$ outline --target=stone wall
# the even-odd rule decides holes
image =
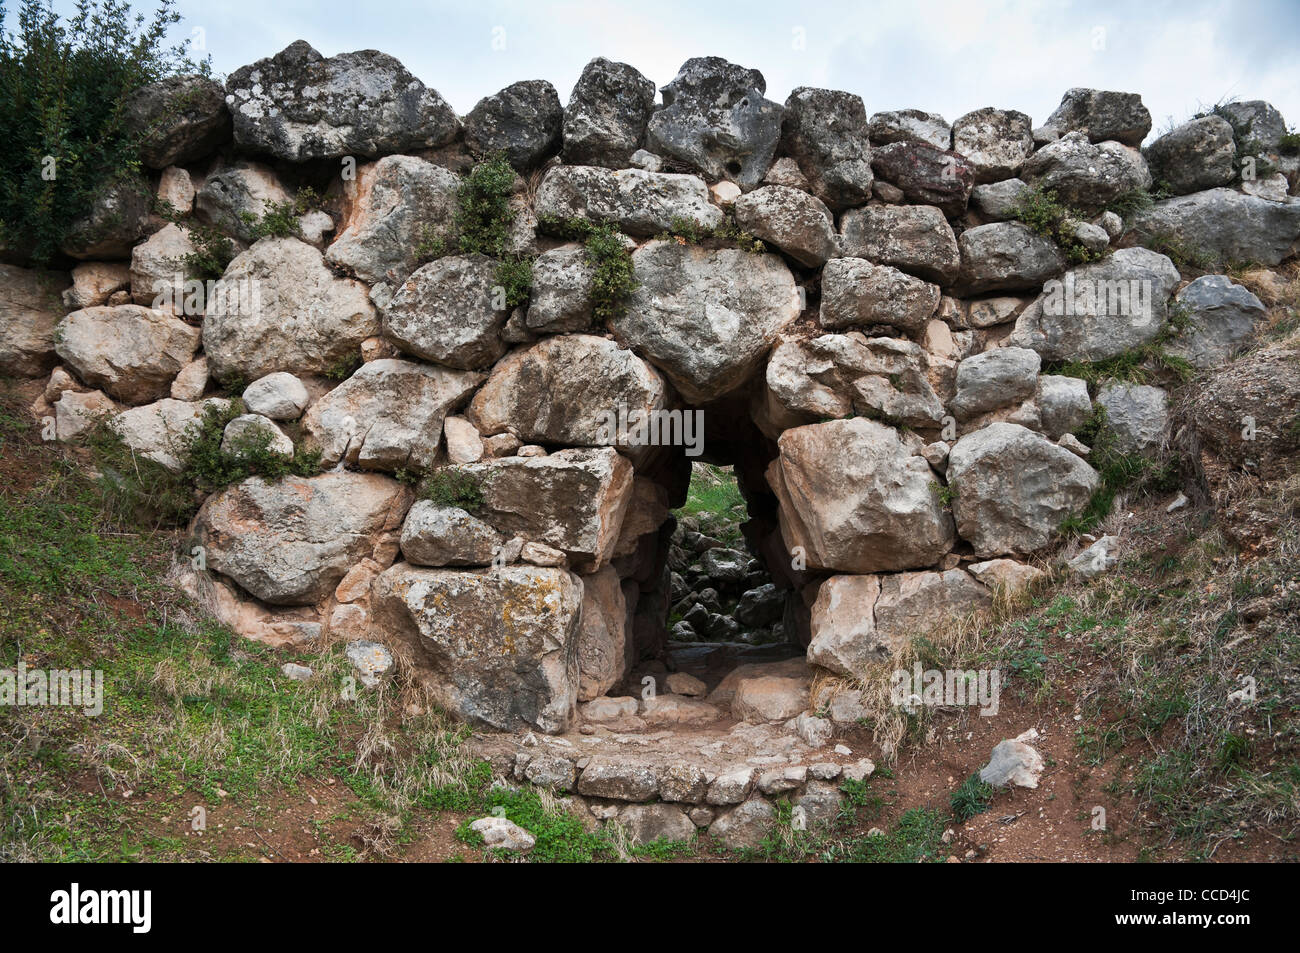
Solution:
[[[464,118],[390,57],[370,51],[326,59],[301,41],[216,83],[195,77],[144,91],[135,113],[149,127],[143,184],[174,209],[166,221],[128,189],[109,194],[66,246],[71,275],[0,264],[0,372],[50,379],[36,410],[70,441],[101,415],[138,455],[178,470],[177,441],[208,409],[243,401],[225,436],[260,434],[271,451],[320,450],[320,475],[247,480],[210,495],[191,527],[205,564],[180,581],[245,635],[280,645],[372,640],[405,654],[445,707],[479,726],[558,733],[664,649],[673,586],[672,523],[695,459],[735,466],[751,510],[745,540],[784,597],[783,628],[815,667],[850,676],[924,629],[988,606],[997,587],[1023,586],[1060,544],[1060,525],[1083,510],[1100,482],[1075,431],[1092,421],[1097,400],[1128,452],[1150,452],[1166,438],[1166,391],[1112,381],[1093,394],[1082,380],[1052,371],[1071,361],[1101,362],[1156,344],[1205,371],[1226,363],[1247,341],[1264,308],[1246,289],[1213,272],[1188,283],[1163,249],[1195,247],[1201,263],[1278,265],[1298,250],[1300,165],[1281,117],[1265,102],[1238,103],[1174,129],[1140,152],[1152,122],[1138,95],[1073,88],[1040,127],[1018,111],[984,108],[952,122],[920,110],[868,113],[860,95],[801,87],[782,105],[766,99],[762,74],[715,58],[691,59],[662,91],[628,65],[593,59],[563,108],[549,82],[520,82],[484,99]],[[501,153],[515,170],[509,236],[494,255],[457,248],[461,177],[482,158]],[[616,226],[638,282],[626,300],[610,304],[575,222]],[[665,415],[702,413],[700,454],[609,430],[610,415]],[[229,234],[237,255],[192,307],[194,276],[177,263],[196,250],[199,226]],[[270,202],[283,206],[305,185],[324,197],[284,234],[261,237],[254,224]],[[1049,189],[1070,213],[1034,230],[1018,208]],[[498,259],[532,262],[525,302],[508,302]],[[792,716],[751,701],[739,717],[760,721]]]

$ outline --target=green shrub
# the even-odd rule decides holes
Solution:
[[[499,264],[496,273],[497,284],[504,290],[504,300],[507,308],[513,308],[525,303],[528,299],[531,291],[533,260],[527,257],[512,257],[504,258]]]
[[[421,496],[439,506],[454,507],[473,512],[479,509],[484,503],[484,496],[480,480],[472,474],[460,470],[444,469],[431,474],[426,480]]]
[[[300,237],[299,217],[319,207],[320,199],[314,190],[309,187],[303,187],[298,190],[294,198],[282,203],[277,203],[268,199],[264,200],[264,213],[259,219],[246,212],[242,216],[246,224],[250,226],[251,240],[255,241],[264,237]]]
[[[203,417],[189,426],[179,442],[178,455],[185,465],[182,476],[187,483],[203,493],[209,493],[252,476],[273,480],[289,475],[310,476],[320,472],[320,451],[295,447],[294,456],[288,458],[272,452],[270,446],[273,435],[265,429],[250,429],[234,441],[230,451],[222,448],[225,428],[230,421],[245,412],[242,401],[234,400],[225,407],[211,403],[205,408]]]
[[[1013,216],[1035,232],[1054,241],[1060,247],[1071,264],[1083,264],[1101,259],[1106,255],[1106,251],[1094,252],[1081,243],[1073,234],[1073,228],[1088,218],[1083,213],[1059,202],[1055,191],[1035,186],[1024,190],[1018,198],[1013,210]]]
[[[509,202],[515,178],[514,171],[503,154],[498,153],[475,165],[462,181],[457,194],[457,209],[454,219],[458,248],[462,254],[483,254],[496,258],[505,256],[510,229],[514,219],[514,212]]]
[[[163,47],[168,28],[180,20],[171,0],[162,0],[149,21],[119,0],[83,0],[65,21],[42,0],[22,0],[17,12],[17,33],[0,28],[0,168],[0,242],[29,247],[31,260],[44,263],[55,254],[73,226],[89,212],[95,199],[109,186],[135,178],[139,168],[138,147],[144,131],[131,132],[126,125],[126,108],[132,95],[142,87],[172,74],[207,71],[207,63],[196,64],[187,57],[188,40],[171,48]],[[6,8],[0,2],[0,24],[8,25]]]
[[[627,300],[638,287],[631,256],[624,244],[622,236],[612,224],[597,226],[584,241],[587,261],[596,269],[593,281],[593,314],[599,322],[619,317],[625,309]]]

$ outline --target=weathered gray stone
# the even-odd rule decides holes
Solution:
[[[484,255],[446,257],[422,266],[397,291],[384,313],[384,334],[405,352],[430,361],[461,369],[485,368],[495,362],[506,350],[501,331],[509,315],[503,288],[498,284],[496,261]]]
[[[1032,121],[1028,115],[1017,111],[986,107],[966,114],[955,121],[952,127],[952,150],[967,158],[974,168],[976,183],[989,183],[1007,179],[1015,175],[1034,148]]]
[[[234,71],[226,82],[226,102],[233,117],[235,143],[247,151],[294,161],[352,156],[375,157],[382,154],[444,145],[454,140],[460,125],[452,109],[435,90],[428,89],[394,58],[373,49],[324,58],[305,41],[298,40],[274,56]]]
[[[764,186],[737,198],[734,208],[737,224],[757,237],[775,246],[805,266],[819,267],[837,253],[837,238],[832,214],[820,200],[800,190],[781,186]]]
[[[582,582],[565,570],[518,565],[481,573],[415,568],[400,562],[378,576],[372,590],[372,606],[378,624],[419,650],[427,684],[440,707],[472,724],[505,731],[532,728],[554,735],[566,731],[576,716],[578,628],[581,614]]]
[[[640,248],[632,258],[640,286],[629,301],[625,313],[611,323],[618,341],[639,352],[661,369],[688,401],[700,403],[737,389],[756,369],[778,334],[799,316],[799,299],[790,269],[776,256],[731,249],[711,250],[655,240]]]
[[[1003,347],[984,352],[965,359],[958,364],[956,379],[956,395],[949,404],[957,419],[965,421],[998,408],[1014,405],[1032,397],[1035,393],[1041,362],[1040,356],[1032,350],[1018,347]]]
[[[1093,144],[1083,132],[1072,132],[1038,150],[1024,162],[1019,176],[1031,185],[1055,192],[1060,202],[1087,213],[1100,212],[1119,196],[1137,189],[1148,189],[1152,183],[1151,175],[1143,156],[1135,149],[1110,140]]]
[[[204,547],[208,568],[231,578],[256,598],[275,605],[309,605],[331,593],[351,566],[372,553],[381,534],[397,529],[410,503],[410,491],[395,480],[373,474],[332,472],[309,478],[289,476],[271,483],[255,476],[218,492],[205,501],[194,521],[195,538]]]
[[[579,701],[589,701],[603,694],[624,678],[633,656],[628,641],[632,634],[626,630],[627,612],[618,574],[610,565],[583,577],[582,616],[578,635]]]
[[[968,229],[962,233],[958,241],[962,266],[956,283],[962,296],[992,291],[1036,288],[1049,278],[1062,272],[1066,264],[1065,259],[1056,243],[1018,222],[996,222]]]
[[[250,384],[243,392],[242,399],[249,412],[262,415],[273,420],[294,420],[301,416],[309,402],[309,395],[304,383],[293,375],[285,372],[278,372],[262,377]]]
[[[853,326],[889,325],[905,332],[915,333],[921,330],[939,305],[940,290],[937,285],[911,276],[889,265],[874,265],[861,257],[831,259],[823,270],[822,283],[822,296],[819,319],[825,329],[838,329]]]
[[[395,155],[359,167],[355,178],[344,183],[345,206],[341,227],[325,255],[327,262],[372,284],[383,281],[396,289],[419,264],[420,245],[427,240],[451,241],[457,204],[458,178],[450,171],[413,156]]]
[[[183,449],[187,432],[196,427],[210,406],[226,412],[230,401],[218,398],[192,402],[166,398],[155,403],[128,409],[110,419],[110,426],[134,452],[174,472],[180,472],[185,464]]]
[[[433,567],[487,566],[505,543],[504,537],[482,521],[460,508],[439,505],[429,500],[419,500],[411,507],[403,524],[400,545],[403,556],[413,565]]]
[[[792,92],[786,101],[782,118],[781,149],[797,162],[799,170],[806,178],[809,190],[834,212],[865,203],[872,196],[872,175],[866,113],[861,97],[841,91],[800,87]]]
[[[485,156],[502,152],[514,168],[521,171],[529,170],[559,151],[564,115],[557,92],[551,83],[543,80],[528,80],[514,83],[499,92],[481,99],[464,119],[465,143],[474,154]]]
[[[1209,115],[1185,123],[1155,140],[1145,152],[1153,177],[1174,194],[1181,195],[1229,184],[1236,175],[1236,150],[1232,127],[1227,120],[1217,115]]]
[[[233,260],[208,300],[203,326],[203,345],[213,375],[221,380],[232,375],[252,380],[280,370],[300,374],[321,374],[356,355],[362,341],[377,334],[380,324],[361,282],[336,277],[325,265],[320,251],[294,238],[266,238]]]
[[[202,221],[243,242],[252,242],[257,236],[255,227],[267,210],[267,203],[279,205],[289,202],[292,198],[271,168],[259,163],[245,161],[227,169],[220,169],[207,176],[195,199],[196,213]]]
[[[1021,313],[1009,341],[1016,346],[1033,348],[1047,361],[1062,360],[1101,361],[1153,341],[1166,326],[1169,296],[1180,280],[1178,270],[1167,257],[1144,247],[1120,249],[1106,259],[1068,271],[1060,280],[1046,283],[1043,293]]]
[[[596,449],[568,449],[540,457],[512,457],[447,468],[478,480],[484,499],[475,515],[508,537],[518,536],[565,551],[580,572],[592,572],[608,562],[616,544],[632,490],[632,466],[612,448]]]
[[[499,362],[471,405],[467,415],[483,434],[497,434],[509,429],[523,440],[571,446],[619,446],[636,460],[645,448],[633,444],[634,432],[627,433],[621,441],[616,429],[607,426],[622,407],[628,417],[628,431],[633,431],[637,423],[632,414],[648,415],[664,407],[666,384],[655,369],[615,342],[589,335],[568,335],[544,340],[528,348],[515,351]]]
[[[563,157],[566,164],[601,166],[617,169],[627,167],[643,140],[647,123],[654,107],[655,88],[652,82],[631,66],[597,57],[587,64],[570,95],[563,117]]]
[[[730,849],[736,850],[757,848],[776,824],[775,810],[770,802],[761,797],[755,797],[743,803],[715,820],[709,828],[710,837],[717,840]]]
[[[182,368],[191,361],[199,345],[200,331],[169,314],[135,305],[123,305],[118,307],[94,307],[73,312],[62,319],[55,330],[55,349],[62,360],[75,370],[81,380],[127,403],[142,404],[168,395],[171,381]]]
[[[719,57],[700,57],[687,60],[671,83],[661,89],[664,106],[650,117],[646,138],[647,148],[656,154],[678,160],[700,172],[710,180],[729,179],[747,190],[758,185],[772,162],[781,133],[782,106],[763,98],[767,86],[760,71],[740,67]]]
[[[948,217],[958,216],[965,211],[975,179],[974,167],[966,158],[955,152],[917,141],[901,141],[875,149],[872,153],[872,168],[877,177],[899,187],[909,203],[936,206]]]
[[[924,459],[911,455],[893,428],[860,417],[799,427],[783,433],[778,443],[781,455],[768,467],[767,478],[778,498],[781,530],[788,549],[803,546],[809,568],[849,572],[869,572],[915,568],[932,564],[951,549],[954,539],[952,522],[932,489],[933,473]]]
[[[625,807],[619,814],[618,819],[625,829],[630,843],[638,845],[647,845],[655,842],[666,843],[679,843],[693,840],[696,830],[695,825],[682,809],[668,804],[655,804],[641,805],[635,804]]]
[[[1139,147],[1151,128],[1152,119],[1139,94],[1081,88],[1072,88],[1065,93],[1059,106],[1048,118],[1044,125],[1056,137],[1075,131],[1084,133],[1093,143],[1113,140],[1134,148]]]
[[[222,453],[237,457],[251,447],[265,447],[266,452],[284,458],[292,458],[294,451],[293,441],[286,435],[269,419],[257,414],[241,414],[230,421],[224,429],[221,444]]]
[[[154,169],[186,164],[209,156],[230,139],[232,123],[225,102],[225,92],[220,83],[200,74],[168,77],[146,85],[133,94],[126,105],[126,122],[129,129],[141,136],[140,155],[146,165]]]
[[[953,510],[959,535],[971,543],[977,554],[983,557],[1031,553],[1048,545],[1065,518],[1082,511],[1099,485],[1098,473],[1073,453],[1052,443],[1045,437],[1016,424],[998,422],[961,437],[950,452],[947,479],[955,495]]]
[[[1007,221],[1015,218],[1020,200],[1028,190],[1027,184],[1019,178],[1009,178],[1001,181],[976,186],[971,193],[970,204],[986,222]]]
[[[1186,360],[1199,369],[1210,369],[1227,362],[1239,352],[1253,336],[1256,326],[1267,316],[1263,304],[1253,293],[1222,275],[1205,275],[1194,280],[1178,293],[1176,300],[1186,323],[1166,347],[1167,351]]]
[[[1098,403],[1106,410],[1106,425],[1113,434],[1116,449],[1123,453],[1151,453],[1158,449],[1165,439],[1168,421],[1168,400],[1166,390],[1153,386],[1113,381],[1104,384],[1098,395]]]
[[[59,300],[68,284],[66,274],[25,269],[0,263],[0,374],[24,377],[43,376],[56,363],[55,342],[55,328],[65,313]]]
[[[629,235],[649,237],[672,228],[675,218],[688,220],[705,229],[714,228],[723,222],[722,210],[711,204],[706,183],[694,175],[672,174],[633,169],[612,170],[590,166],[557,166],[548,170],[538,189],[535,203],[537,217],[544,226],[548,220],[564,221],[578,217],[594,222],[612,222]]]
[[[869,136],[872,146],[882,146],[897,142],[920,141],[942,150],[950,149],[952,142],[952,128],[941,115],[914,109],[877,112],[870,117]]]
[[[1160,201],[1134,217],[1133,228],[1140,236],[1172,237],[1221,264],[1232,262],[1251,261],[1270,267],[1295,254],[1300,246],[1300,200],[1292,198],[1280,203],[1245,194],[1231,188],[1218,188]]]
[[[484,377],[480,374],[396,359],[382,359],[364,364],[348,379],[314,403],[303,418],[303,430],[322,451],[322,463],[329,467],[341,461],[364,468],[394,471],[406,468],[425,469],[433,465],[441,437],[443,421],[447,413],[460,406]]]
[[[842,254],[893,266],[931,281],[947,285],[958,275],[961,259],[956,238],[942,211],[931,206],[877,206],[847,211],[841,219],[841,248]]]
[[[1041,375],[1038,380],[1037,402],[1044,434],[1053,439],[1057,439],[1064,434],[1071,433],[1091,420],[1093,415],[1093,409],[1086,381],[1079,378],[1056,375]]]
[[[588,261],[586,250],[582,246],[570,245],[550,250],[540,255],[533,263],[532,283],[526,321],[529,330],[539,334],[563,334],[589,330],[593,322],[593,284],[596,274],[595,266]]]

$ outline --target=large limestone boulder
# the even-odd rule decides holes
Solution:
[[[482,573],[416,568],[400,562],[375,578],[370,597],[377,626],[418,650],[419,665],[439,707],[471,724],[503,731],[534,729],[549,734],[564,733],[575,717],[579,671],[577,651],[583,596],[582,580],[562,569],[518,565]]]
[[[109,425],[135,453],[174,472],[181,472],[186,464],[184,451],[187,436],[197,428],[209,408],[214,408],[223,413],[229,409],[229,401],[221,398],[193,401],[165,398],[154,403],[128,409],[110,418]]]
[[[1181,195],[1230,184],[1236,175],[1236,150],[1233,128],[1227,120],[1217,115],[1208,115],[1185,123],[1155,140],[1145,152],[1153,177],[1173,194]]]
[[[564,112],[553,84],[543,80],[529,80],[514,83],[502,90],[480,100],[464,119],[465,144],[476,156],[502,153],[516,170],[527,171],[559,151]]]
[[[663,371],[687,400],[700,404],[736,389],[753,373],[780,332],[798,317],[800,303],[792,273],[778,256],[731,249],[707,249],[656,240],[641,247],[633,256],[634,269],[641,284],[629,301],[625,313],[611,323],[619,342],[643,355]]]
[[[952,150],[967,158],[974,168],[976,183],[988,183],[1010,178],[1016,175],[1024,161],[1033,152],[1034,140],[1031,118],[1027,115],[1014,110],[1000,110],[988,106],[962,116],[952,124]]]
[[[500,333],[509,315],[497,278],[497,263],[486,255],[445,257],[423,266],[410,276],[393,297],[384,315],[384,335],[402,350],[417,357],[461,369],[485,368],[495,362],[507,349]]]
[[[152,191],[141,175],[120,171],[109,183],[101,187],[86,214],[71,225],[65,234],[60,247],[62,253],[79,260],[121,260],[129,258],[132,247],[149,229],[152,206]]]
[[[141,136],[140,155],[146,165],[154,169],[187,164],[209,156],[230,139],[232,124],[225,102],[225,91],[220,83],[200,74],[168,77],[145,86],[132,95],[126,106],[126,121],[129,129]]]
[[[894,266],[906,272],[940,284],[950,284],[956,277],[962,262],[956,238],[941,209],[926,205],[906,206],[876,205],[847,211],[841,219],[841,251],[843,255],[864,258],[872,262]]]
[[[598,449],[568,449],[540,457],[509,457],[450,467],[446,470],[466,474],[477,483],[484,499],[473,514],[509,538],[517,536],[564,551],[579,572],[595,571],[609,561],[617,542],[633,487],[632,465],[613,448]]]
[[[327,262],[373,284],[382,281],[397,288],[418,265],[418,246],[429,236],[448,238],[453,228],[459,179],[449,170],[412,156],[394,155],[360,167],[355,178],[344,183],[346,202],[341,229],[325,255]]]
[[[808,648],[808,661],[848,678],[860,675],[868,664],[893,656],[914,637],[924,637],[944,625],[991,607],[993,593],[960,568],[941,572],[929,571],[879,575],[834,575],[820,584],[811,612],[812,639]]]
[[[485,523],[461,508],[440,505],[428,500],[419,500],[410,508],[402,527],[400,546],[403,555],[412,565],[436,567],[488,566],[506,542],[502,536]]]
[[[837,239],[832,213],[820,200],[801,190],[769,184],[739,197],[735,203],[734,210],[737,224],[757,237],[777,247],[805,266],[819,267],[837,253]]]
[[[1054,241],[1038,234],[1024,224],[1017,222],[995,222],[965,230],[958,241],[961,258],[961,266],[956,289],[964,296],[994,291],[1039,288],[1047,279],[1062,272],[1066,264],[1064,256]]]
[[[203,322],[203,345],[214,377],[239,376],[249,381],[277,371],[317,375],[329,371],[358,353],[361,342],[379,332],[379,321],[362,282],[335,276],[325,264],[321,252],[296,238],[267,238],[235,258],[215,286]]]
[[[1045,138],[1054,139],[1071,132],[1082,132],[1094,143],[1112,140],[1134,148],[1139,147],[1151,128],[1152,119],[1139,94],[1071,87],[1064,95],[1060,104],[1045,122],[1042,132]]]
[[[1168,298],[1180,280],[1179,271],[1166,256],[1142,247],[1120,249],[1106,259],[1068,271],[1060,281],[1049,282],[1042,294],[1019,315],[1009,343],[1034,349],[1047,361],[1067,360],[1098,361],[1116,356],[1155,339],[1164,328],[1168,314]]]
[[[908,203],[936,206],[948,217],[956,217],[965,211],[975,180],[975,169],[968,160],[956,152],[919,141],[900,141],[872,150],[872,166],[875,176],[901,189]]]
[[[914,109],[905,109],[878,112],[871,116],[868,129],[869,138],[872,146],[882,146],[898,142],[919,141],[943,150],[949,149],[952,142],[952,128],[941,115]]]
[[[209,174],[195,196],[194,205],[197,216],[206,223],[246,243],[251,242],[257,237],[254,226],[265,214],[268,204],[283,205],[291,200],[291,196],[270,167],[256,162],[242,161],[232,167],[216,170]]]
[[[204,549],[208,568],[230,578],[255,597],[272,605],[310,605],[329,595],[352,566],[372,554],[382,535],[394,532],[401,524],[411,501],[411,490],[386,476],[339,471],[308,478],[291,476],[270,483],[255,476],[210,496],[194,519],[193,532]]]
[[[1165,390],[1156,386],[1115,381],[1109,381],[1103,385],[1098,394],[1098,403],[1106,410],[1106,425],[1113,435],[1115,449],[1122,453],[1149,454],[1159,449],[1166,437],[1168,421],[1168,396]]]
[[[233,117],[235,143],[244,150],[296,162],[347,156],[375,157],[381,154],[442,146],[455,139],[460,126],[453,110],[436,91],[428,89],[394,58],[372,49],[325,58],[304,41],[298,40],[279,53],[233,72],[226,82],[226,102]]]
[[[854,333],[846,335],[824,335],[811,339],[794,339],[782,342],[773,352],[765,372],[760,411],[754,416],[762,429],[775,440],[783,430],[827,419],[853,416],[879,417],[912,427],[937,427],[943,419],[943,406],[927,378],[924,351],[912,342],[890,338],[870,338]]]
[[[706,176],[711,181],[729,179],[745,190],[758,186],[772,162],[781,133],[782,106],[763,98],[767,86],[760,71],[744,68],[717,57],[700,57],[687,60],[671,83],[661,89],[664,105],[650,117],[646,135],[647,148],[654,154],[678,160]]]
[[[485,375],[397,359],[382,359],[365,363],[351,377],[312,404],[303,419],[303,430],[322,451],[321,464],[330,467],[341,461],[364,468],[394,471],[405,468],[423,470],[433,465],[441,439],[444,417],[462,404],[483,380]]]
[[[130,288],[133,301],[137,304],[181,314],[186,309],[187,299],[186,280],[195,277],[194,270],[183,265],[182,258],[197,251],[188,229],[169,223],[132,249],[130,271]]]
[[[1017,404],[1035,395],[1041,362],[1040,355],[1030,349],[1015,347],[1001,347],[969,357],[958,364],[956,378],[956,393],[949,405],[958,420],[967,420],[1000,408]]]
[[[1171,237],[1206,254],[1219,263],[1251,261],[1271,268],[1300,250],[1300,199],[1290,198],[1283,202],[1271,201],[1228,188],[1217,188],[1160,201],[1134,217],[1133,229],[1140,236]]]
[[[533,263],[531,291],[525,322],[529,331],[540,334],[560,334],[589,330],[593,321],[593,296],[596,268],[588,259],[585,248],[578,245],[566,245],[545,252],[537,257]]]
[[[656,90],[652,82],[631,66],[597,57],[587,64],[570,95],[563,117],[563,160],[568,165],[604,166],[615,169],[626,167],[643,140],[647,123],[653,110]]]
[[[25,269],[0,263],[0,374],[22,377],[38,377],[48,372],[55,362],[55,329],[65,312],[59,301],[68,283],[66,274]]]
[[[618,446],[636,460],[641,450],[629,440],[610,440],[610,415],[626,414],[630,428],[635,426],[637,414],[646,416],[664,407],[666,384],[657,370],[613,341],[589,335],[568,335],[547,339],[508,355],[494,367],[490,376],[471,404],[467,415],[481,434],[492,435],[512,431],[524,441],[571,446]]]
[[[1031,553],[1048,545],[1065,519],[1082,511],[1101,482],[1097,473],[1079,457],[1043,436],[1016,424],[997,422],[961,437],[950,452],[946,477],[954,493],[953,511],[959,534],[983,557]]]
[[[1212,369],[1228,361],[1247,344],[1267,314],[1262,302],[1246,288],[1233,282],[1225,275],[1206,275],[1193,280],[1177,294],[1176,301],[1186,322],[1166,348],[1168,352],[1183,358],[1200,370]]]
[[[919,332],[935,312],[941,296],[937,285],[912,276],[890,265],[874,265],[862,257],[833,258],[827,262],[822,274],[822,295],[819,317],[822,327],[831,330],[855,326],[888,325],[908,333]]]
[[[121,290],[129,290],[131,281],[129,264],[106,262],[82,262],[72,269],[72,286],[61,293],[65,312],[93,306],[107,304],[111,294]],[[18,284],[17,280],[11,277],[5,284]],[[13,276],[13,271],[4,273]],[[12,266],[0,266],[7,269]]]
[[[787,548],[802,547],[810,569],[865,573],[916,568],[931,565],[950,550],[954,541],[952,518],[943,508],[933,486],[935,478],[924,458],[913,456],[893,428],[862,417],[797,427],[784,433],[778,441],[780,456],[768,467],[767,478],[780,503],[780,526]]]
[[[74,312],[63,318],[55,329],[56,349],[59,356],[85,382],[124,402],[140,404],[166,396],[177,373],[192,360],[200,342],[200,331],[168,313],[131,304],[114,307],[94,307]]]
[[[1255,143],[1268,153],[1278,153],[1281,139],[1288,131],[1288,127],[1284,118],[1276,108],[1268,102],[1259,100],[1229,102],[1221,104],[1216,111],[1225,115],[1233,123],[1243,130],[1246,139]]]
[[[1079,378],[1059,375],[1041,375],[1038,379],[1038,388],[1035,401],[1039,410],[1043,432],[1052,439],[1057,439],[1066,433],[1071,433],[1091,420],[1093,416],[1093,408],[1086,381]]]
[[[578,637],[579,701],[589,701],[606,693],[624,677],[632,659],[631,632],[626,629],[628,615],[618,573],[609,565],[583,578],[583,591],[581,621]]]
[[[592,166],[557,166],[548,170],[537,191],[535,207],[539,222],[580,218],[595,222],[611,222],[632,236],[649,237],[672,228],[675,218],[688,220],[707,230],[723,223],[723,211],[710,203],[707,184],[694,175],[660,173],[636,169],[611,170]]]
[[[1061,202],[1088,213],[1099,212],[1121,195],[1136,189],[1148,189],[1153,181],[1146,162],[1137,149],[1112,141],[1093,143],[1084,132],[1071,132],[1038,150],[1024,162],[1019,176],[1030,184],[1055,192]]]
[[[873,175],[871,168],[867,118],[861,97],[842,91],[800,87],[792,92],[785,103],[781,129],[781,149],[787,155],[795,159],[813,194],[835,212],[863,204],[871,198]]]

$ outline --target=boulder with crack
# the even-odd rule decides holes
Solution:
[[[464,371],[397,359],[381,359],[364,364],[352,376],[312,404],[303,419],[303,430],[322,451],[322,465],[332,466],[342,461],[362,468],[395,471],[405,468],[423,470],[433,465],[442,436],[445,415],[461,406],[484,379],[483,373]]]
[[[554,735],[565,732],[576,717],[578,654],[583,585],[578,577],[562,569],[517,565],[479,573],[413,567],[400,562],[376,577],[370,598],[378,626],[416,651],[416,669],[442,709],[470,723],[502,731],[533,729]]]

